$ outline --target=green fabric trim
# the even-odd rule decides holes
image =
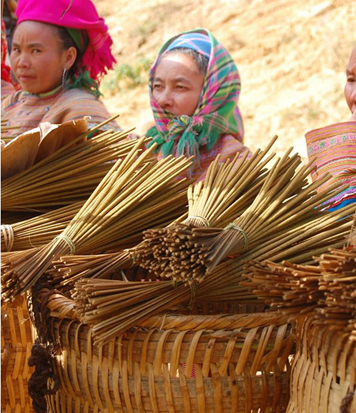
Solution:
[[[88,46],[89,42],[88,36],[85,30],[76,29],[72,28],[67,28],[68,27],[65,28],[73,40],[79,51],[83,54]]]
[[[36,94],[24,91],[23,90],[24,95],[28,95],[28,96],[32,95],[33,96],[37,96],[41,98],[44,98],[49,97],[56,94],[61,88],[62,90],[62,85],[59,85],[58,87],[48,92]]]
[[[92,94],[97,97],[99,97],[103,94],[99,91],[99,87],[98,82],[91,78],[89,72],[85,70],[83,70],[77,75],[75,75],[74,79],[73,79],[71,84],[66,87],[69,89],[79,88],[85,89]]]
[[[148,148],[151,147],[155,142],[157,145],[153,152],[156,153],[158,153],[161,148],[162,144],[164,144],[166,141],[163,136],[157,129],[155,126],[153,126],[147,131],[146,135],[147,137],[151,137],[152,139],[147,145]]]

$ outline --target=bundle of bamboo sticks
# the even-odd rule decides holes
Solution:
[[[56,260],[62,255],[91,253],[106,252],[111,248],[117,248],[116,239],[120,244],[120,233],[128,221],[135,228],[137,218],[137,212],[142,205],[148,206],[147,211],[155,210],[155,214],[162,214],[162,211],[158,211],[152,206],[161,201],[160,194],[165,194],[165,199],[172,199],[174,204],[179,198],[183,199],[190,181],[184,178],[177,180],[173,179],[187,171],[192,164],[192,160],[184,157],[176,158],[171,156],[159,161],[152,156],[153,147],[144,151],[146,138],[138,139],[126,157],[116,162],[63,232],[49,243],[42,247],[25,251],[9,253],[3,258],[2,287],[2,296],[4,300],[9,300],[31,287],[52,264]],[[166,209],[173,214],[170,206]]]
[[[136,249],[135,258],[140,265],[161,277],[165,277],[190,283],[202,280],[207,273],[211,273],[221,261],[232,255],[240,255],[256,246],[261,247],[271,242],[279,235],[301,226],[310,219],[318,216],[317,206],[331,197],[332,193],[344,190],[336,185],[329,187],[327,191],[316,193],[316,189],[331,177],[326,175],[316,182],[309,184],[307,179],[311,169],[311,163],[296,170],[301,163],[300,157],[289,157],[290,149],[282,158],[277,160],[268,173],[263,176],[256,174],[257,182],[250,182],[250,186],[257,185],[258,191],[253,190],[255,197],[241,204],[236,201],[224,190],[231,177],[224,167],[217,168],[213,163],[209,171],[216,179],[210,179],[210,174],[207,174],[207,191],[202,191],[199,185],[195,191],[190,191],[188,220],[181,224],[162,229],[151,229],[144,232],[144,242]],[[224,227],[217,227],[221,215],[230,219],[230,223]],[[237,187],[250,176],[243,174],[236,182]],[[192,204],[204,205],[205,208],[193,209]],[[222,214],[222,206],[228,209],[229,213]],[[195,226],[191,224],[189,217],[193,217]],[[233,209],[232,205],[239,205],[240,209]],[[232,191],[236,191],[236,187],[231,185]]]
[[[329,252],[315,258],[315,265],[304,266],[285,262],[278,264],[271,262],[252,262],[249,266],[246,274],[249,279],[245,284],[256,294],[270,304],[271,308],[275,308],[284,313],[296,318],[304,314],[308,314],[314,317],[316,323],[325,324],[335,327],[337,326],[348,330],[356,335],[356,247],[352,246],[340,249],[330,248]]]
[[[84,204],[84,200],[48,212],[32,218],[11,224],[3,224],[0,228],[2,251],[19,251],[45,245],[65,230],[65,229]],[[141,241],[143,230],[150,226],[163,226],[167,225],[180,216],[180,214],[184,211],[186,202],[186,195],[184,191],[180,191],[169,199],[164,193],[158,195],[156,199],[152,199],[144,205],[140,205],[133,211],[129,221],[124,222],[123,227],[119,229],[120,237],[115,237],[114,243],[115,249],[120,248],[129,248]]]
[[[251,280],[248,282],[243,282],[252,292],[262,299],[273,308],[283,309],[283,312],[291,314],[303,314],[312,312],[318,305],[318,301],[322,298],[323,294],[319,289],[319,284],[321,277],[321,273],[320,268],[314,265],[301,265],[290,263],[285,261],[281,264],[277,264],[271,261],[266,261],[262,263],[254,261],[250,263],[246,271],[246,276]]]
[[[183,191],[176,197],[170,197],[165,200],[166,194],[162,194],[163,198],[161,203],[157,197],[156,202],[152,209],[146,206],[138,207],[133,213],[131,221],[135,222],[135,228],[129,226],[129,220],[114,243],[117,251],[108,253],[84,255],[64,255],[53,261],[53,265],[51,269],[47,271],[48,278],[53,286],[63,292],[71,291],[75,282],[81,278],[120,279],[127,278],[122,270],[132,269],[135,274],[139,273],[146,276],[148,272],[135,264],[135,252],[140,244],[134,243],[135,237],[142,241],[142,233],[151,222],[153,227],[157,226],[174,225],[179,222],[184,221],[187,217],[185,195]],[[140,211],[140,222],[136,222],[137,211]],[[175,206],[171,212],[167,207],[167,203]],[[125,231],[130,234],[130,239],[123,237]]]
[[[1,236],[1,247],[2,251],[20,251],[44,245],[60,234],[67,226],[86,201],[81,201],[52,210],[38,216],[25,220],[21,220],[12,224],[4,224],[0,226]]]
[[[216,201],[217,205],[215,209],[216,217],[221,222],[225,222],[231,214],[236,214],[244,210],[244,205],[252,200],[263,182],[263,175],[267,172],[266,165],[275,155],[266,156],[269,150],[277,138],[275,136],[264,151],[258,150],[252,155],[251,159],[247,159],[247,155],[237,162],[238,153],[231,163],[228,161],[224,164],[219,162],[219,155],[208,170],[206,185],[201,182],[195,186],[188,186],[189,217],[185,217],[184,224],[192,223],[203,220],[197,214],[204,215],[200,210],[205,208],[205,200],[208,196],[214,182],[221,177],[220,186],[220,193]],[[61,276],[66,278],[66,284],[86,274],[92,276],[99,270],[100,277],[109,276],[113,268],[113,264],[117,259],[121,260],[121,254],[125,263],[128,258],[127,254],[119,252],[116,258],[116,254],[112,255],[106,255],[105,259],[99,258],[93,262],[91,258],[87,259],[92,265],[91,269],[87,268],[82,272],[82,268],[83,262],[81,257],[71,256],[66,256],[64,260],[62,258],[54,264],[55,269],[61,274],[55,278],[59,281]],[[169,231],[171,226],[173,229],[177,222],[183,222],[184,214],[180,219],[176,218],[175,222],[172,222],[164,229]],[[163,227],[162,223],[156,222],[149,227],[150,223],[145,217],[146,228]],[[228,209],[226,204],[222,203],[223,195],[230,200]],[[209,208],[205,214],[212,223],[215,218],[209,215]],[[130,254],[136,256],[139,246],[135,247],[135,254]],[[219,176],[215,172],[220,169]],[[166,209],[162,207],[162,212]],[[132,263],[132,258],[128,260]],[[220,208],[219,205],[225,206]],[[204,219],[203,224],[207,221]],[[97,261],[98,267],[95,266]],[[51,273],[56,272],[52,270]]]
[[[352,335],[356,340],[356,245],[351,247],[338,250],[336,249],[331,249],[329,254],[323,254],[318,260],[322,275],[320,282],[319,290],[324,293],[323,297],[319,300],[319,306],[316,311],[316,317],[320,323],[334,325],[344,326]]]
[[[192,214],[190,209],[187,220],[169,226],[169,231],[165,228],[157,228],[145,232],[145,239],[138,245],[127,251],[133,258],[129,266],[142,265],[146,268],[153,279],[159,278],[160,282],[131,282],[126,279],[105,281],[90,278],[78,281],[72,291],[72,295],[77,304],[79,316],[83,322],[88,322],[92,325],[96,340],[100,342],[121,333],[141,320],[164,311],[173,311],[183,307],[189,307],[193,301],[202,302],[250,302],[258,299],[255,293],[246,284],[246,262],[268,260],[278,262],[288,260],[296,265],[314,265],[313,256],[326,252],[329,247],[342,248],[352,225],[350,214],[355,213],[352,204],[337,211],[327,212],[316,207],[340,188],[332,187],[322,194],[317,194],[316,189],[323,180],[313,184],[308,184],[305,179],[309,172],[309,164],[294,174],[298,159],[285,157],[285,162],[278,161],[278,169],[273,169],[274,177],[273,181],[269,172],[262,177],[258,175],[261,182],[257,194],[264,207],[260,209],[262,217],[267,218],[262,213],[271,206],[261,194],[262,187],[266,194],[283,192],[281,198],[268,198],[274,207],[275,218],[264,224],[259,220],[262,235],[237,255],[230,255],[216,265],[210,272],[204,273],[203,282],[198,277],[190,278],[176,274],[186,269],[182,267],[177,271],[173,271],[178,267],[170,266],[176,254],[182,256],[187,241],[184,237],[186,232],[190,236],[196,231],[221,232],[221,228],[211,228],[207,226],[207,215]],[[202,195],[205,183],[198,183],[189,189],[189,209]],[[115,270],[126,270],[129,258],[121,252],[106,258],[111,262],[120,256],[123,260]],[[193,255],[185,254],[186,266],[193,266],[199,258]],[[210,189],[206,189],[204,205],[209,203],[208,193],[213,193],[215,188],[210,183]],[[212,163],[211,167],[217,176],[225,168]],[[206,178],[213,182],[224,182],[209,176],[209,170]],[[219,216],[228,216],[222,207]],[[254,201],[244,204],[247,211]],[[155,259],[155,254],[164,257],[161,261]],[[232,203],[226,202],[225,207],[229,209]],[[214,214],[209,214],[209,220],[214,220]],[[169,245],[167,239],[172,235],[172,241]],[[106,309],[106,300],[112,304]],[[104,268],[104,260],[99,263]],[[269,186],[265,183],[269,178]],[[143,293],[147,287],[147,295]],[[283,162],[287,167],[282,168]],[[247,216],[244,212],[240,216]],[[329,176],[322,178],[327,180]],[[234,202],[238,203],[238,197]],[[168,275],[169,281],[165,280]]]
[[[58,260],[53,262],[53,267],[47,273],[50,284],[63,293],[71,292],[76,281],[86,278],[95,279],[110,279],[112,278],[121,280],[126,277],[123,271],[133,266],[133,260],[128,250],[103,254],[77,255],[71,255],[61,256]]]
[[[98,343],[120,334],[124,333],[125,329],[131,327],[149,317],[167,311],[175,311],[183,309],[187,312],[193,302],[201,303],[208,302],[254,302],[259,299],[266,303],[267,298],[251,288],[251,284],[246,284],[250,268],[246,271],[245,264],[254,260],[263,261],[267,260],[281,262],[288,260],[293,260],[296,266],[315,264],[313,256],[323,253],[331,246],[341,248],[345,243],[345,239],[350,230],[352,220],[345,218],[341,224],[342,217],[350,213],[352,206],[340,211],[336,211],[314,220],[300,229],[300,236],[295,238],[295,231],[291,231],[286,237],[280,236],[273,242],[269,242],[260,249],[259,245],[239,257],[233,257],[224,261],[215,268],[212,273],[206,275],[203,282],[190,284],[180,281],[176,282],[157,278],[150,282],[137,283],[124,280],[110,280],[110,290],[102,280],[90,278],[82,279],[76,283],[72,291],[72,297],[76,301],[78,317],[84,322],[90,322],[95,338]],[[128,261],[124,261],[116,267],[116,271],[125,270]],[[131,293],[134,298],[134,308],[127,304]],[[105,298],[109,303],[114,296],[112,304],[108,312],[105,305]],[[266,291],[272,290],[275,285],[274,280],[266,287]],[[97,304],[96,297],[103,297],[100,307]],[[145,285],[149,290],[149,295],[144,294]]]
[[[235,287],[239,292],[243,286],[241,281],[246,280],[246,264],[252,260],[257,260],[261,262],[266,260],[280,263],[284,261],[288,261],[296,264],[307,265],[313,265],[315,262],[313,257],[325,253],[330,248],[342,248],[353,224],[350,215],[354,213],[354,205],[349,205],[342,209],[331,212],[315,211],[316,215],[283,232],[275,232],[274,237],[261,244],[257,244],[255,247],[245,251],[239,256],[221,263],[211,274],[207,275],[206,279],[199,287],[199,291],[203,290],[203,300],[233,300],[235,296]],[[236,262],[232,271],[226,270],[226,275],[219,278],[215,276],[217,269],[222,267],[228,262]]]
[[[32,210],[45,212],[62,206],[82,201],[87,199],[118,158],[126,156],[135,144],[133,140],[127,140],[129,131],[115,133],[110,130],[84,141],[82,135],[67,144],[47,157],[25,170],[2,181],[2,211],[15,211]],[[101,124],[89,130],[87,134],[92,133],[113,118],[111,118]]]

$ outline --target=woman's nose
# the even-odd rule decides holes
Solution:
[[[167,108],[171,106],[173,101],[172,98],[171,94],[169,90],[170,89],[166,89],[160,93],[158,100],[159,105],[164,108]]]
[[[351,94],[351,100],[354,102],[352,103],[356,103],[356,84],[354,83],[353,82],[353,87],[352,85],[350,96]]]
[[[28,55],[27,57],[26,53],[20,53],[17,57],[16,62],[18,67],[28,67],[30,63],[29,62]]]
[[[354,82],[347,82],[344,89],[344,93],[346,100],[347,103],[351,112],[354,112],[356,109],[356,83]]]

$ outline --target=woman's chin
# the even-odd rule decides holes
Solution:
[[[35,94],[42,93],[38,91],[38,88],[32,86],[26,82],[19,82],[20,85],[22,90],[29,93],[34,94]]]

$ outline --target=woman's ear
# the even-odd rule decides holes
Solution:
[[[66,69],[69,71],[72,66],[74,65],[77,55],[77,49],[74,47],[70,47],[66,52],[66,63],[65,61]]]

